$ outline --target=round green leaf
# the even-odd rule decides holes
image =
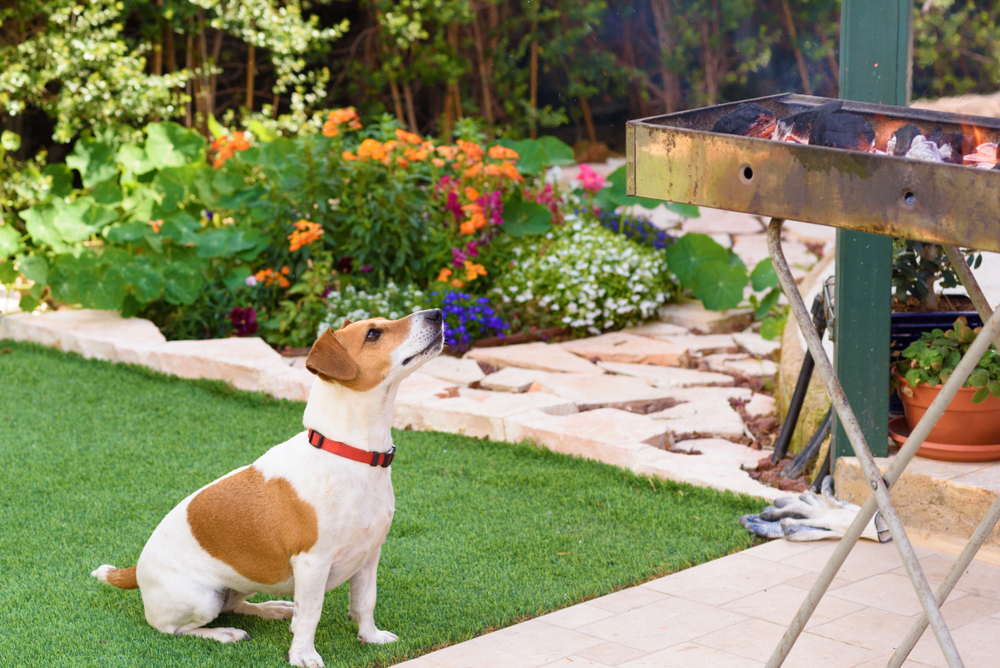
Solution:
[[[750,279],[752,283],[754,291],[758,292],[778,286],[778,279],[774,269],[770,258],[766,258],[758,263],[750,275]]]
[[[132,288],[136,298],[141,303],[149,303],[160,297],[163,291],[166,281],[162,273],[145,262],[134,262],[125,266],[122,271],[125,280]]]
[[[49,265],[45,257],[38,255],[31,255],[18,257],[19,270],[23,274],[30,280],[39,285],[44,285],[48,284]]]
[[[203,159],[205,140],[200,134],[173,122],[152,123],[147,126],[147,140],[145,146],[146,154],[155,167],[160,168],[181,166],[191,162],[197,162]]]
[[[164,273],[165,280],[164,291],[166,300],[172,304],[188,305],[194,302],[203,283],[203,277],[199,271],[184,263],[175,262],[168,265]]]
[[[694,295],[703,302],[705,308],[715,311],[721,311],[738,306],[743,298],[743,290],[747,283],[747,275],[744,269],[718,261],[709,261],[700,266],[694,274],[694,284],[692,288]]]
[[[527,202],[522,199],[518,190],[516,195],[504,204],[503,214],[504,222],[502,229],[508,234],[516,238],[521,238],[527,235],[543,234],[551,229],[551,212],[546,206],[533,202]]]
[[[685,287],[693,287],[695,280],[694,276],[699,267],[706,262],[715,261],[729,264],[729,255],[726,249],[708,235],[689,233],[680,238],[677,242],[668,247],[665,252],[669,267]]]
[[[24,246],[21,240],[21,235],[10,225],[2,225],[0,228],[0,260],[14,255],[23,250]]]

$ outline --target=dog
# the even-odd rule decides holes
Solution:
[[[231,472],[188,496],[166,515],[149,538],[135,566],[123,570],[104,564],[91,573],[100,581],[122,589],[140,588],[147,622],[160,632],[233,642],[249,638],[245,631],[233,628],[204,628],[222,612],[256,615],[267,619],[291,619],[292,640],[287,660],[294,666],[325,666],[313,643],[325,593],[350,580],[349,618],[357,623],[360,642],[385,644],[398,640],[395,634],[377,629],[373,616],[376,599],[376,574],[380,553],[394,513],[394,495],[389,472],[394,450],[390,429],[394,402],[401,380],[444,349],[444,324],[441,309],[430,309],[393,321],[377,318],[346,324],[335,332],[327,329],[310,350],[305,367],[318,377],[310,393],[302,421],[306,430],[269,450],[253,463]],[[254,593],[294,597],[294,602],[278,600],[250,604],[245,600]]]

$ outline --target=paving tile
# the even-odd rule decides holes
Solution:
[[[674,344],[683,348],[688,355],[696,354],[705,355],[713,352],[728,353],[734,353],[738,351],[738,347],[731,334],[709,334],[705,335],[693,335],[669,338],[663,340]]]
[[[973,561],[966,570],[957,583],[957,588],[971,595],[1000,599],[1000,566],[977,561]],[[920,559],[920,564],[933,588],[937,586],[944,579],[957,557],[953,555],[940,553],[935,553]],[[906,570],[900,566],[890,572],[906,577]]]
[[[768,378],[774,377],[777,372],[777,366],[773,361],[754,358],[746,355],[738,354],[726,354],[720,353],[704,356],[699,362],[706,364],[709,371],[745,376],[756,376]]]
[[[488,364],[494,368],[499,369],[510,366],[560,373],[586,373],[603,374],[602,370],[595,365],[580,357],[569,352],[558,345],[538,342],[533,343],[485,348],[473,348],[463,356]]]
[[[645,416],[608,408],[546,418],[536,414],[510,417],[504,429],[510,441],[532,440],[554,451],[581,456],[618,465],[629,466],[632,455],[648,447],[663,449],[667,444],[666,430],[660,423]],[[530,399],[540,395],[534,393],[521,395],[508,395]]]
[[[313,385],[317,381],[317,377],[303,368],[287,367],[283,369],[274,368],[271,372],[263,374],[258,389],[276,398],[297,401],[307,401]]]
[[[855,668],[885,668],[887,665],[892,655],[889,654],[857,665]],[[905,668],[931,668],[929,665],[908,660],[905,664]]]
[[[612,668],[608,665],[591,659],[577,655],[562,658],[544,665],[543,668],[553,668],[565,666],[567,668]]]
[[[669,430],[675,435],[699,433],[721,438],[737,440],[744,436],[745,426],[739,413],[733,409],[725,395],[716,396],[696,398],[664,410],[648,414],[650,418],[664,422]]]
[[[12,291],[8,292],[3,286],[0,286],[0,315],[17,313],[21,311],[19,304],[21,294],[17,291]],[[1,335],[0,338],[7,338]]]
[[[787,235],[793,238],[797,238],[802,241],[811,243],[815,242],[830,243],[834,243],[836,238],[836,228],[831,226],[822,225],[797,221],[785,221],[782,227],[783,234]]]
[[[758,619],[749,619],[734,626],[712,633],[698,637],[696,643],[758,661],[767,662],[786,630],[785,625],[773,623]],[[797,640],[783,666],[789,668],[796,666],[852,668],[861,662],[875,658],[878,653],[862,648],[813,635],[806,631]]]
[[[681,326],[691,330],[696,329],[705,333],[727,333],[737,330],[741,331],[751,324],[753,317],[753,309],[732,309],[720,312],[709,311],[699,302],[688,302],[683,304],[669,304],[659,309],[658,316],[660,321]]]
[[[793,566],[776,567],[774,562],[757,558],[740,552],[647,583],[641,586],[663,593],[715,606],[721,605],[767,589],[806,572]]]
[[[791,623],[806,597],[807,592],[800,588],[785,584],[780,584],[722,605],[724,609],[747,616],[787,625]],[[862,605],[843,600],[827,595],[821,601],[811,616],[807,624],[806,629],[837,619],[864,609]]]
[[[610,666],[618,666],[625,663],[646,655],[644,651],[633,648],[626,645],[616,643],[606,642],[590,648],[579,653],[579,656],[603,663]]]
[[[742,657],[698,644],[694,642],[685,642],[647,655],[641,658],[621,664],[622,668],[753,668],[764,667],[764,663]]]
[[[1000,492],[1000,467],[992,466],[976,471],[956,476],[950,480],[950,482],[993,491]]]
[[[559,344],[565,350],[589,360],[643,364],[653,364],[661,366],[678,366],[681,355],[685,353],[685,348],[676,344],[622,332],[614,332],[594,337],[569,341]]]
[[[440,355],[423,364],[420,368],[422,373],[466,387],[473,383],[481,381],[485,375],[475,360],[467,358],[462,359],[444,355]]]
[[[581,604],[585,606],[593,606],[616,614],[626,612],[669,599],[666,595],[642,586],[636,586],[615,592]]]
[[[394,664],[399,668],[441,668],[442,664],[436,662],[426,657],[422,656],[399,664]]]
[[[965,665],[970,667],[989,666],[996,666],[998,662],[997,638],[1000,638],[1000,619],[992,618],[983,618],[952,631],[952,635],[959,653]],[[947,666],[936,639],[928,629],[910,654],[912,660],[943,668]]]
[[[597,366],[614,373],[643,379],[650,384],[659,388],[683,388],[709,386],[731,386],[735,383],[735,379],[729,375],[683,368],[679,367],[666,367],[654,365],[607,362],[599,362]]]
[[[632,611],[622,613],[601,621],[578,628],[577,631],[607,641],[614,642],[647,651],[655,651],[740,622],[745,617],[690,600],[668,597],[662,600]]]
[[[748,332],[739,332],[732,335],[735,342],[738,346],[753,355],[758,356],[772,355],[778,353],[781,348],[781,343],[780,338],[775,340],[769,340],[765,339],[759,334],[747,331]]]
[[[753,235],[733,235],[733,251],[743,260],[747,267],[751,270],[762,260],[769,258],[766,235],[757,234]],[[789,265],[794,278],[799,279],[804,277],[808,271],[816,262],[818,258],[810,252],[804,243],[791,239],[785,239],[782,244],[782,250]]]
[[[775,540],[749,549],[744,553],[757,558],[780,562],[787,560],[794,566],[794,559],[804,553],[815,549],[820,546],[815,542],[794,542],[782,540]]]
[[[922,610],[919,601],[908,577],[891,573],[881,573],[844,586],[831,593],[831,595],[877,609],[909,616],[919,614]],[[956,599],[967,593],[957,589],[950,595]]]
[[[755,215],[702,207],[698,218],[684,219],[680,228],[685,232],[708,234],[735,234],[744,235],[765,234],[767,229],[766,224],[761,218]]]
[[[537,618],[546,623],[568,629],[572,629],[604,619],[613,615],[614,613],[594,606],[574,605],[563,609]]]
[[[597,408],[618,408],[644,413],[651,409],[656,410],[673,403],[674,390],[654,387],[641,379],[629,376],[607,374],[602,375],[568,373],[564,374],[548,374],[537,380],[539,390],[574,402],[582,412]]]
[[[785,584],[799,588],[807,591],[810,590],[817,579],[819,574],[818,572],[813,572],[788,580]],[[850,584],[851,581],[839,577],[835,577],[828,587],[827,592],[828,593],[840,587]],[[788,562],[795,564],[794,558]],[[772,543],[781,542],[788,542],[786,541],[772,541]]]
[[[946,622],[951,629],[959,628],[982,618],[995,616],[1000,614],[1000,600],[983,596],[969,595],[962,596],[956,599],[951,598],[956,594],[953,593],[941,608]]]
[[[753,397],[743,408],[748,416],[754,417],[777,414],[777,403],[774,397],[758,393],[754,393]]]
[[[420,407],[421,429],[461,434],[478,438],[489,438],[495,440],[509,440],[505,430],[504,420],[515,415],[532,411],[538,411],[552,415],[564,415],[576,413],[577,409],[574,403],[549,394],[539,393],[530,395],[485,391],[461,388],[458,397],[424,401]]]
[[[858,540],[836,577],[848,581],[852,582],[890,571],[901,566],[902,562],[895,547],[891,542],[882,544],[866,540]],[[795,560],[795,566],[818,573],[822,571],[839,542],[832,540],[822,541],[822,545],[815,550],[805,553]]]
[[[637,327],[624,329],[622,332],[639,336],[644,336],[656,339],[671,339],[677,337],[690,335],[690,330],[682,326],[663,322],[652,322]]]
[[[949,480],[979,471],[997,467],[997,463],[989,462],[950,462],[919,457],[915,457],[907,467],[906,472],[919,474],[942,480]]]
[[[601,643],[599,639],[583,634],[544,623],[538,620],[530,620],[432,653],[426,657],[446,668],[508,668],[515,666],[534,668],[577,653]]]
[[[503,392],[522,393],[527,391],[540,380],[548,376],[550,372],[541,371],[536,369],[524,369],[516,367],[506,367],[484,377],[480,382],[480,386],[484,389]]]
[[[862,608],[848,615],[817,625],[812,625],[808,631],[813,634],[865,648],[881,654],[892,654],[901,640],[905,637],[914,621],[913,617],[871,608]]]

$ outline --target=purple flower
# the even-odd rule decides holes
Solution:
[[[451,211],[455,219],[456,224],[460,223],[463,217],[463,213],[457,193],[451,190],[448,194],[447,203],[446,201],[445,208],[450,211]]]
[[[250,336],[257,333],[258,329],[258,324],[256,321],[256,313],[254,307],[248,307],[244,308],[238,307],[234,307],[229,314],[229,318],[232,324],[235,336],[242,337]]]
[[[363,265],[359,267],[359,271],[363,273],[368,273],[372,271],[373,271],[374,267],[371,265]]]
[[[461,250],[454,247],[452,248],[453,260],[452,262],[454,267],[460,268],[464,267],[464,262],[466,261],[467,257],[466,253]]]
[[[464,249],[465,258],[473,258],[478,256],[478,249],[477,251],[478,241],[470,241],[466,246],[465,251]],[[463,267],[464,265],[458,265]],[[463,261],[464,264],[464,258]]]

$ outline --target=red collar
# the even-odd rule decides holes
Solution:
[[[308,439],[310,444],[315,447],[357,462],[368,464],[373,467],[380,466],[384,468],[390,467],[395,451],[394,445],[387,453],[372,452],[353,447],[326,437],[311,428],[308,432]]]

